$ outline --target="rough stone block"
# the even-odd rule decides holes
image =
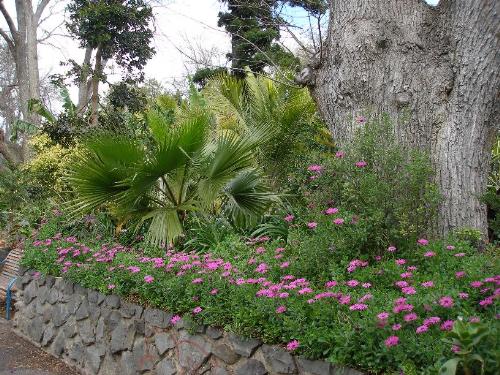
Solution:
[[[155,347],[146,343],[143,337],[138,337],[135,341],[132,353],[136,369],[141,373],[147,371],[151,371],[159,360],[160,359]]]
[[[272,371],[285,374],[293,374],[297,373],[297,369],[293,358],[291,354],[280,348],[274,347],[267,345],[263,345],[262,350],[266,363],[271,367]]]
[[[164,332],[156,334],[154,338],[156,347],[157,348],[160,355],[163,355],[166,351],[175,347],[176,343],[175,338],[172,333],[167,333]]]
[[[178,343],[178,357],[180,366],[189,373],[196,371],[200,366],[204,364],[211,354],[211,344],[201,336],[193,336],[184,331],[181,331]]]
[[[220,339],[223,335],[223,330],[221,329],[212,327],[208,327],[206,331],[207,337],[208,335],[211,339],[216,340]]]
[[[44,330],[42,339],[41,344],[44,347],[51,343],[53,339],[55,336],[56,332],[54,328],[53,324],[48,324],[45,328]]]
[[[212,353],[226,363],[230,365],[236,363],[240,357],[240,355],[238,354],[227,345],[223,343],[218,343],[220,344],[215,344],[212,349]]]
[[[84,344],[88,346],[89,345],[95,342],[95,322],[91,322],[91,321],[87,319],[88,320],[78,321],[77,325],[78,327],[78,334]]]
[[[131,350],[133,345],[135,333],[135,326],[130,323],[125,324],[124,322],[120,322],[114,330],[113,330],[111,338],[110,349],[111,353],[114,354],[124,350]]]
[[[104,304],[107,307],[111,309],[116,309],[120,307],[120,298],[116,295],[109,295],[105,297]]]
[[[156,309],[150,309],[148,308],[144,310],[144,318],[146,323],[156,327],[163,328],[167,328],[170,322],[172,315],[167,313],[164,311]]]
[[[158,364],[156,368],[156,375],[174,375],[177,373],[177,369],[173,360],[169,358],[166,358],[161,361]]]
[[[102,359],[105,353],[105,351],[94,345],[93,345],[86,348],[85,359],[84,364],[85,362],[85,366],[89,371],[90,369],[91,374],[97,374],[99,371],[101,365]]]
[[[309,375],[319,375],[330,374],[331,368],[331,363],[324,361],[313,361],[298,357],[296,362],[298,366],[299,372],[300,374]]]
[[[260,340],[241,337],[234,334],[228,334],[228,340],[235,352],[245,357],[250,357],[257,348],[262,344]]]
[[[122,302],[121,305],[120,309],[121,315],[125,318],[130,318],[134,317],[139,318],[141,317],[143,311],[143,307],[138,305],[127,302]]]
[[[235,374],[238,375],[264,375],[268,374],[268,373],[264,365],[259,361],[255,359],[250,359],[248,360],[243,362],[243,364],[236,369]]]

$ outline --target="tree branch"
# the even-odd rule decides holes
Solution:
[[[15,40],[17,35],[17,29],[12,18],[11,17],[4,5],[3,0],[0,0],[0,11],[3,15],[6,21],[10,31],[13,39]]]
[[[15,46],[14,42],[11,38],[4,30],[0,28],[0,34],[6,42],[8,46],[10,51],[11,51],[12,55],[14,55]]]
[[[34,15],[35,15],[35,22],[37,25],[44,10],[48,4],[51,0],[41,0],[41,1],[38,5]]]

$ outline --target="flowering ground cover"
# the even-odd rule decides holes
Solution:
[[[57,233],[57,218],[42,227],[36,238],[27,249],[23,264],[45,274],[62,275],[86,287],[109,293],[139,297],[144,303],[166,309],[176,314],[172,320],[173,325],[182,317],[258,338],[270,343],[281,343],[291,352],[303,354],[311,358],[322,358],[375,373],[403,370],[407,373],[435,373],[444,360],[460,349],[442,341],[457,320],[486,323],[494,331],[498,322],[498,302],[500,278],[494,267],[491,254],[480,253],[466,242],[454,241],[430,241],[420,238],[412,251],[405,251],[391,245],[376,255],[353,258],[332,254],[322,259],[323,267],[314,269],[317,259],[308,259],[303,246],[322,230],[336,231],[341,226],[354,225],[341,209],[334,207],[319,207],[316,213],[317,221],[303,220],[290,214],[283,218],[302,239],[302,247],[296,242],[286,244],[263,237],[244,242],[233,238],[206,253],[184,252],[173,249],[132,248],[118,244],[106,244]]]

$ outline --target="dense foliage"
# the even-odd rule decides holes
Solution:
[[[275,199],[275,195],[267,188],[260,169],[255,166],[254,152],[268,139],[273,130],[263,124],[254,124],[241,134],[226,132],[210,138],[213,123],[211,114],[203,103],[203,97],[193,93],[190,104],[176,115],[152,110],[147,113],[146,121],[152,135],[149,144],[142,144],[142,139],[102,133],[83,142],[83,152],[77,155],[76,161],[70,169],[68,178],[77,196],[70,203],[73,210],[79,212],[91,211],[107,205],[115,217],[123,221],[137,221],[139,226],[145,223],[149,226],[147,239],[154,244],[170,243],[182,234],[185,218],[192,213],[221,213],[230,219],[235,226],[246,226],[264,213]]]
[[[390,246],[376,255],[354,257],[323,247],[323,262],[328,262],[327,273],[316,273],[318,249],[313,256],[303,244],[330,240],[328,234],[349,226],[353,232],[356,225],[349,221],[350,215],[342,210],[329,216],[327,202],[322,202],[308,218],[286,216],[295,241],[287,246],[261,238],[245,243],[232,236],[205,254],[141,247],[131,248],[111,242],[96,241],[90,236],[64,236],[59,232],[64,225],[64,218],[56,217],[42,227],[32,245],[28,248],[23,262],[25,266],[55,275],[63,275],[85,286],[106,293],[137,296],[147,304],[157,306],[182,315],[186,319],[218,326],[242,334],[261,338],[270,343],[288,343],[287,348],[312,358],[327,358],[337,364],[344,364],[375,372],[403,370],[407,373],[434,373],[441,364],[460,350],[442,341],[458,319],[489,324],[489,332],[480,351],[488,373],[493,374],[495,367],[494,341],[497,330],[495,323],[499,278],[488,254],[479,253],[467,243],[453,240],[430,242],[422,238],[409,251]],[[316,215],[316,227],[308,220]]]
[[[127,0],[123,1],[105,0],[73,0],[68,4],[69,18],[67,25],[69,32],[80,41],[81,47],[86,48],[98,49],[103,60],[114,59],[118,65],[124,69],[130,77],[136,74],[142,77],[142,70],[148,60],[154,54],[154,50],[150,45],[153,35],[153,31],[150,24],[153,18],[152,8],[145,0]]]

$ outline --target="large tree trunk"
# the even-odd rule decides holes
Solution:
[[[78,95],[78,101],[77,110],[79,114],[84,111],[88,104],[90,96],[92,81],[90,77],[92,52],[93,51],[92,47],[88,46],[85,51],[84,60],[81,67],[81,71],[79,76]]]
[[[491,146],[499,125],[499,70],[500,2],[495,0],[444,0],[436,7],[429,6],[422,0],[330,0],[330,22],[324,59],[315,67],[309,84],[323,116],[330,128],[336,141],[341,145],[350,139],[356,126],[362,126],[355,121],[358,115],[371,116],[386,113],[392,117],[398,138],[405,144],[429,150],[436,169],[436,179],[444,199],[440,211],[438,230],[442,235],[454,228],[468,226],[487,232],[486,208],[479,200],[486,187]]]
[[[92,80],[92,90],[91,105],[91,109],[90,126],[97,126],[98,122],[98,116],[99,94],[99,85],[103,71],[102,56],[102,48],[98,47],[96,51],[95,61],[95,65]]]

